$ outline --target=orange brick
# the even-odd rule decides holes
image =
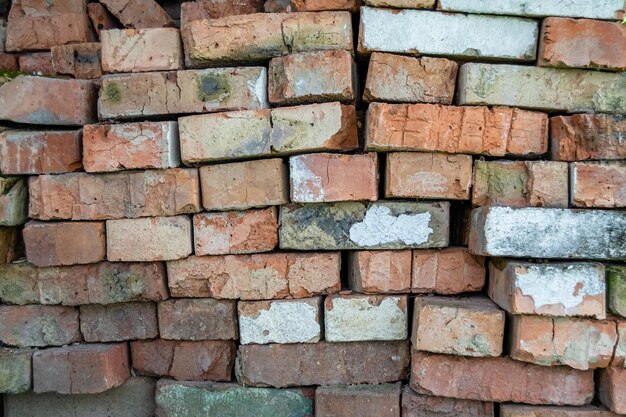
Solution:
[[[601,402],[610,410],[618,414],[626,414],[626,369],[620,368],[607,368],[599,371],[598,386],[598,396]]]
[[[348,11],[356,11],[360,5],[360,0],[276,0],[267,0],[264,7],[266,13],[289,12],[318,11],[347,10]]]
[[[465,247],[452,247],[439,250],[414,250],[412,268],[412,292],[419,293],[456,294],[480,291],[485,283],[486,271],[483,257],[472,255]]]
[[[603,160],[626,159],[626,142],[621,139],[626,133],[626,116],[620,115],[592,114],[577,114],[570,116],[555,116],[550,119],[552,159],[565,161],[592,160]]]
[[[291,201],[295,203],[303,203],[349,201],[375,201],[378,197],[378,162],[376,153],[369,153],[362,155],[348,155],[324,153],[293,156],[289,159],[290,166],[290,189]]]
[[[82,341],[82,337],[79,328],[79,319],[78,310],[72,307],[28,305],[24,306],[12,306],[2,305],[0,309],[0,340],[4,345],[23,347],[36,347],[57,346]]]
[[[445,199],[465,200],[469,199],[472,175],[472,157],[468,155],[450,155],[435,153],[396,152],[388,154],[385,175],[385,198],[394,198]]]
[[[626,207],[626,162],[612,161],[610,162],[575,162],[570,165],[571,191],[571,205],[575,207],[590,208],[621,208]]]
[[[62,265],[87,264],[98,262],[105,259],[106,251],[105,227],[104,222],[66,222],[50,223],[35,221],[30,221],[25,226],[23,232],[27,260],[38,267]]]
[[[407,385],[405,385],[402,392],[402,417],[424,417],[447,416],[452,417],[456,416],[473,417],[494,417],[494,404],[490,402],[476,401],[427,395],[419,394],[414,391]]]
[[[154,0],[102,0],[101,3],[105,5],[110,12],[125,26],[137,29],[150,28],[155,28],[173,26],[171,19],[159,4]]]
[[[505,107],[495,107],[491,108],[479,106],[466,107],[429,104],[396,104],[374,103],[368,107],[365,150],[386,151],[408,150],[413,151],[433,151],[451,153],[481,154],[495,156],[513,155],[520,156],[542,155],[548,151],[548,119],[546,114]]]
[[[3,174],[12,175],[42,174],[61,173],[76,171],[82,169],[81,140],[81,131],[28,131],[8,130],[0,133],[0,170]]]
[[[348,268],[349,272],[348,279],[350,289],[358,293],[372,294],[383,293],[403,293],[410,292],[411,282],[411,274],[412,254],[410,250],[402,250],[398,251],[359,251],[349,252]]]
[[[315,395],[315,416],[322,417],[367,416],[400,417],[400,403],[401,383],[391,384],[349,386],[341,385],[337,386],[317,387]]]
[[[75,78],[88,79],[98,79],[102,74],[102,70],[100,56],[100,43],[83,43],[81,44],[73,44],[57,46],[52,47],[51,51],[52,55],[52,63],[55,73],[70,75]]]
[[[121,27],[120,26],[119,22],[115,19],[104,5],[100,3],[87,3],[87,11],[93,27],[99,38],[101,30],[106,30],[113,29]]]
[[[194,215],[193,220],[195,249],[194,254],[200,255],[240,254],[271,251],[278,243],[278,233],[277,214],[274,206],[266,209],[242,211],[238,211],[211,213],[201,213]]]
[[[264,0],[240,0],[235,2],[228,0],[197,0],[181,3],[181,26],[185,26],[190,22],[194,20],[209,19],[218,19],[224,17],[235,15],[246,14],[259,13],[263,12],[263,8]]]
[[[538,59],[538,66],[557,67],[605,69],[616,71],[626,71],[626,28],[618,22],[602,21],[586,19],[578,19],[555,17],[549,17],[544,19],[541,31]]]

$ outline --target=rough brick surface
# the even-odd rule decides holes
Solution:
[[[172,25],[171,19],[159,4],[153,0],[102,0],[102,2],[107,8],[125,27],[129,27],[137,29],[166,27]]]
[[[25,223],[28,217],[27,203],[28,193],[25,180],[18,177],[8,177],[0,176],[0,226],[13,226]],[[3,160],[0,155],[0,162]]]
[[[187,380],[200,381],[204,380],[221,381],[230,381],[236,353],[235,343],[231,341],[175,341],[159,339],[145,341],[135,341],[130,344],[133,369],[144,375],[161,377],[166,376],[179,380]]]
[[[218,300],[206,298],[207,299],[172,299],[158,303],[158,318],[160,335],[163,339],[184,340],[225,340],[238,338],[236,303],[230,300]]]
[[[403,417],[455,417],[461,415],[469,417],[494,417],[494,405],[490,402],[476,401],[419,394],[414,391],[406,384],[402,391],[402,413]]]
[[[552,16],[560,16],[583,17],[594,19],[607,19],[611,20],[617,18],[624,5],[621,0],[600,0],[596,1],[586,0],[560,0],[548,2],[541,0],[513,0],[498,4],[488,1],[462,0],[440,0],[438,5],[441,10],[484,14],[499,14],[529,16],[535,17]]]
[[[106,249],[105,226],[103,222],[68,222],[50,223],[31,221],[24,226],[23,233],[26,255],[28,261],[39,267],[62,265],[87,264],[98,262],[106,258]]]
[[[79,328],[79,320],[78,311],[71,307],[27,305],[29,306],[0,306],[0,340],[4,345],[23,347],[32,347],[58,346],[82,340]]]
[[[80,44],[73,44],[57,46],[52,47],[51,51],[53,68],[56,73],[74,76],[75,78],[88,79],[98,79],[102,74],[102,69],[100,55],[100,43],[82,43]]]
[[[622,414],[626,413],[626,396],[624,393],[624,385],[626,382],[626,369],[614,368],[600,370],[598,381],[598,396],[601,402],[608,408],[615,413]]]
[[[379,7],[407,8],[416,9],[429,9],[434,7],[436,2],[435,0],[364,0],[365,4],[370,6]]]
[[[18,56],[20,71],[26,73],[30,73],[34,75],[48,75],[52,76],[56,74],[53,63],[53,58],[51,52],[39,52],[35,53],[30,53]]]
[[[417,293],[456,294],[479,291],[484,287],[486,271],[484,258],[470,254],[466,248],[460,247],[451,247],[439,250],[414,250],[412,257],[412,292]]]
[[[610,311],[623,317],[626,317],[626,267],[619,265],[612,265],[607,267],[607,272],[606,277],[608,293],[607,300],[608,307]]]
[[[612,159],[626,159],[626,143],[621,139],[626,132],[626,117],[622,115],[578,114],[570,116],[555,116],[550,119],[552,159],[566,161]]]
[[[521,404],[502,404],[500,407],[500,415],[503,417],[519,417],[523,415],[537,417],[615,417],[615,414],[601,406],[595,405],[576,407],[542,406],[533,406]]]
[[[380,53],[373,53],[370,58],[365,87],[363,95],[365,100],[369,102],[379,101],[392,102],[414,102],[452,104],[458,65],[454,62],[444,58],[434,58],[430,57],[416,58],[399,55]]]
[[[73,346],[49,349],[38,351],[33,354],[33,389],[35,393],[55,392],[62,394],[93,394],[103,392],[122,384],[130,377],[129,353],[127,344],[97,344]]]
[[[482,154],[493,156],[515,155],[520,156],[542,155],[548,151],[548,119],[546,114],[502,107],[460,107],[429,104],[395,104],[373,103],[368,108],[365,146],[367,150],[384,151],[433,151],[451,153]]]
[[[401,384],[384,384],[382,385],[375,385],[347,386],[341,385],[337,386],[321,387],[316,390],[315,399],[315,406],[316,416],[323,417],[346,417],[350,416],[371,417],[379,416],[394,417],[400,417],[400,400]]]
[[[31,389],[32,385],[32,360],[33,350],[29,349],[6,349],[4,348],[0,350],[0,393],[7,394],[17,394],[25,392]]]
[[[271,254],[241,255],[193,257],[167,263],[169,289],[173,297],[206,297],[249,300],[292,298],[304,298],[316,295],[333,293],[340,291],[340,253],[273,253]]]
[[[134,302],[105,305],[84,305],[80,307],[81,330],[86,342],[109,342],[139,339],[148,339],[157,337],[159,333],[157,321],[157,309],[155,303],[143,302]]]
[[[181,26],[186,26],[191,20],[210,19],[216,19],[228,16],[246,14],[258,13],[263,12],[263,6],[264,0],[242,0],[234,2],[227,0],[197,0],[190,2],[185,2],[181,4]]]
[[[570,202],[572,206],[586,208],[621,208],[626,207],[626,163],[615,161],[609,162],[578,162],[570,164],[570,183],[571,195]]]
[[[348,264],[348,281],[350,289],[358,293],[374,294],[381,293],[394,293],[409,292],[411,285],[411,276],[412,254],[410,250],[403,250],[401,251],[354,251],[349,253]]]
[[[507,357],[491,358],[467,358],[450,355],[441,355],[422,352],[414,352],[411,359],[412,365],[410,385],[416,392],[431,395],[486,401],[507,402],[520,402],[531,404],[580,405],[589,404],[593,397],[593,372],[576,370],[566,367],[544,367],[513,360]],[[507,384],[493,384],[500,379],[508,381]]]
[[[240,383],[250,386],[271,386],[279,388],[291,386],[382,383],[395,381],[406,377],[409,358],[409,347],[407,342],[399,342],[368,342],[299,344],[246,345],[239,348],[239,362],[238,379]]]
[[[94,29],[99,37],[102,30],[107,30],[119,28],[121,24],[117,20],[108,10],[103,4],[99,3],[87,3],[87,12],[92,24]]]

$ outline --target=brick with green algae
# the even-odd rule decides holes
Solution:
[[[32,383],[32,374],[31,369],[33,349],[0,349],[0,394],[16,394],[28,391],[31,387]]]
[[[607,294],[608,307],[610,311],[621,316],[626,317],[626,265],[612,265],[607,268],[607,288],[608,296]]]

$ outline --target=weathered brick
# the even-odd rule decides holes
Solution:
[[[181,27],[185,26],[190,22],[194,20],[209,19],[216,19],[228,16],[246,14],[258,13],[263,12],[263,8],[264,0],[243,0],[234,2],[229,0],[198,0],[194,1],[186,2],[181,3]]]
[[[18,56],[8,53],[0,52],[0,68],[5,71],[19,71],[19,65]],[[7,80],[5,79],[1,79],[0,77],[0,82]]]
[[[191,219],[186,216],[175,216],[173,217],[162,217],[131,219],[107,220],[107,258],[111,261],[151,261],[179,259],[189,256],[192,252],[192,230]]]
[[[624,7],[622,0],[560,0],[548,2],[541,0],[514,0],[503,3],[495,3],[487,1],[483,1],[477,2],[473,0],[440,0],[438,4],[439,9],[446,11],[453,11],[471,13],[516,15],[537,17],[552,16],[560,16],[583,17],[595,19],[616,19]]]
[[[626,207],[626,162],[611,161],[609,162],[575,162],[570,165],[571,192],[570,197],[570,204],[575,207],[612,208],[621,208]]]
[[[544,367],[513,360],[506,357],[476,358],[468,358],[460,356],[434,354],[423,352],[413,352],[411,360],[412,365],[410,385],[412,389],[421,394],[485,401],[504,402],[519,402],[531,404],[580,405],[589,404],[593,397],[593,371],[580,371],[565,367]],[[494,381],[508,381],[499,384]]]
[[[315,414],[319,417],[348,417],[352,416],[369,417],[400,417],[400,400],[401,384],[392,384],[348,386],[344,385],[321,387],[317,387],[315,395]]]
[[[260,207],[284,204],[289,201],[288,180],[287,167],[281,159],[277,158],[206,166],[199,168],[202,192],[202,204],[206,210],[241,210],[254,207]],[[229,184],[226,189],[223,184]]]
[[[43,75],[52,76],[57,75],[53,65],[53,58],[51,52],[37,52],[35,53],[30,53],[18,56],[20,71],[24,73],[30,73],[34,75]]]
[[[484,258],[472,255],[465,247],[452,247],[439,250],[414,250],[412,264],[412,293],[432,293],[448,295],[479,291],[484,287],[486,272]]]
[[[474,58],[525,61],[533,61],[536,56],[538,33],[538,24],[532,20],[500,16],[467,15],[405,9],[397,10],[363,7],[361,11],[358,46],[359,52],[366,53],[375,51]],[[461,36],[450,36],[451,32]]]
[[[505,314],[488,298],[479,296],[455,299],[437,296],[437,297],[422,296],[415,298],[415,302],[411,340],[413,349],[417,350],[456,355],[485,357],[490,356],[500,356],[503,349]]]
[[[469,242],[469,248],[472,253],[487,256],[499,256],[549,258],[626,259],[626,212],[599,210],[578,210],[535,208],[512,209],[507,207],[485,207],[473,209]]]
[[[174,168],[180,166],[180,151],[178,141],[178,127],[176,122],[136,122],[138,123],[88,125],[83,127],[83,164],[86,172],[104,172],[131,169],[149,169]]]
[[[158,303],[158,312],[159,332],[162,339],[185,340],[219,340],[238,339],[236,303],[230,300],[220,300],[206,298],[202,299],[172,299]]]
[[[83,173],[74,173],[62,175],[44,175],[31,178],[29,184],[30,199],[29,214],[32,219],[47,220],[55,219],[94,220],[132,218],[148,216],[164,216],[198,212],[200,208],[199,181],[197,169],[171,169],[169,170],[127,171],[116,173],[99,175]]]
[[[605,22],[596,20],[549,17],[543,21],[540,38],[540,43],[538,55],[538,65],[550,67],[589,68],[617,71],[626,71],[626,28],[618,22]]]
[[[358,293],[374,294],[383,293],[395,293],[410,292],[411,284],[411,275],[412,255],[410,250],[401,250],[399,251],[359,251],[349,252],[348,265],[348,281],[350,289]]]
[[[626,318],[626,266],[620,265],[611,265],[607,267],[606,281],[607,285],[607,308],[613,313]]]
[[[286,12],[317,11],[326,11],[339,10],[356,11],[360,6],[360,0],[269,0],[265,2],[265,12]]]
[[[194,215],[193,219],[195,250],[195,255],[212,255],[266,252],[273,250],[278,243],[278,233],[277,214],[274,206],[266,209],[208,213],[201,213]]]
[[[606,302],[605,267],[600,263],[550,263],[546,264],[532,263],[513,260],[496,260],[489,263],[489,286],[488,293],[491,299],[504,309],[513,314],[545,315],[550,316],[584,316],[602,319],[606,317]]]
[[[408,202],[384,202],[376,203],[343,202],[339,203],[308,205],[281,205],[279,239],[281,249],[311,250],[394,249],[442,247],[448,246],[449,236],[449,203],[445,202],[426,203]]]
[[[6,120],[18,123],[53,125],[82,125],[96,121],[96,87],[92,81],[42,77],[26,75],[22,75],[0,85],[0,120]]]
[[[321,338],[321,311],[322,297],[292,300],[253,301],[239,301],[238,306],[239,327],[242,345],[250,344],[287,343],[318,343]]]
[[[157,410],[157,417],[182,417],[194,415],[200,409],[208,415],[253,415],[259,417],[305,417],[313,415],[313,408],[312,401],[303,390],[283,390],[268,388],[259,388],[243,387],[239,385],[222,383],[218,384],[207,382],[177,382],[161,379],[157,384],[156,394]]]
[[[407,338],[408,326],[407,296],[342,295],[332,295],[325,298],[324,308],[325,340],[329,342],[347,342],[377,340],[403,340]]]
[[[130,378],[129,353],[127,343],[121,344],[88,344],[41,350],[33,353],[33,389],[35,393],[55,392],[62,394],[93,394],[103,392],[121,385]]]
[[[626,143],[622,139],[626,132],[626,115],[581,114],[567,116],[555,116],[550,119],[552,159],[566,161],[589,160],[601,160],[626,159]]]
[[[477,206],[498,205],[516,207],[525,207],[529,206],[538,207],[568,208],[569,190],[568,164],[564,162],[552,161],[484,161],[476,160],[474,165],[472,195],[472,205]]]
[[[340,280],[340,253],[312,253],[273,253],[267,254],[190,257],[182,260],[167,263],[168,279],[170,294],[175,297],[206,297],[249,300],[274,299],[291,297],[302,298],[337,292],[341,289]]]
[[[124,72],[140,72],[174,70],[182,69],[183,54],[179,31],[174,28],[149,28],[145,29],[104,30],[100,32],[102,69],[107,73]]]
[[[247,345],[239,346],[239,368],[238,378],[240,383],[249,386],[271,386],[279,388],[292,386],[379,383],[392,382],[405,378],[409,361],[409,345],[407,341],[398,341],[394,342],[368,342],[295,344]]]
[[[424,57],[418,58],[377,52],[371,54],[364,93],[364,100],[370,102],[374,101],[395,102],[416,102],[450,104],[452,103],[458,66],[456,62],[443,58]]]
[[[81,131],[41,131],[7,130],[0,133],[0,170],[3,174],[12,175],[43,174],[55,174],[76,171],[82,169],[81,142]]]
[[[598,381],[598,395],[600,402],[610,410],[618,414],[626,414],[626,394],[623,389],[626,385],[626,369],[618,368],[608,368],[600,370]]]
[[[187,67],[214,66],[235,63],[255,62],[293,53],[321,50],[331,50],[336,49],[351,50],[353,41],[350,12],[330,12],[308,13],[262,13],[232,16],[216,19],[193,20],[182,27],[181,32],[184,45]]]
[[[216,68],[201,70],[106,75],[101,78],[102,86],[98,102],[99,119],[126,119],[185,113],[198,113],[263,108],[267,107],[267,70],[263,67],[242,67],[238,68]]]
[[[99,38],[101,30],[106,30],[115,29],[120,27],[119,21],[112,15],[104,5],[98,2],[99,3],[87,3],[87,12],[90,19],[93,27]]]
[[[126,27],[136,28],[134,29],[156,28],[172,26],[173,24],[170,18],[160,5],[154,0],[102,0],[101,3],[105,5],[110,12]]]
[[[280,105],[301,104],[328,101],[339,101],[351,104],[356,98],[356,68],[351,52],[343,50],[332,50],[297,53],[271,59],[268,71],[268,98],[271,103]]]
[[[25,180],[19,177],[8,177],[0,176],[0,226],[13,226],[25,223],[28,218],[27,201],[28,193]],[[0,155],[0,162],[3,160]],[[0,133],[0,138],[3,136]]]
[[[494,404],[490,402],[476,401],[419,394],[414,391],[406,384],[402,391],[402,417],[456,417],[460,416],[473,417],[494,417]]]
[[[38,267],[96,263],[106,258],[106,249],[105,226],[104,222],[65,222],[51,223],[35,221],[30,221],[24,226],[23,233],[26,255],[27,260]]]
[[[404,8],[419,9],[429,9],[434,8],[436,1],[434,0],[364,0],[364,3],[369,6],[380,7]]]
[[[614,351],[618,338],[617,330],[615,322],[568,318],[520,315],[512,317],[510,335],[510,356],[514,359],[545,366],[566,365],[576,369],[586,370],[592,368],[600,368],[607,367],[614,358]]]
[[[132,368],[140,374],[159,377],[168,376],[178,380],[187,380],[200,381],[204,380],[221,381],[230,381],[236,353],[236,344],[232,341],[175,341],[159,339],[154,340],[136,341],[131,343]]]
[[[626,75],[597,71],[535,67],[529,66],[499,65],[476,63],[466,63],[459,69],[459,79],[457,92],[459,105],[482,105],[511,106],[552,111],[622,113],[626,113]]]
[[[449,155],[437,153],[396,152],[387,154],[385,173],[385,198],[445,199],[464,200],[469,199],[472,179],[472,157],[468,155]]]
[[[349,155],[325,153],[292,156],[289,161],[290,167],[290,191],[291,201],[295,203],[309,203],[347,201],[374,201],[378,199],[378,161],[376,153],[371,153],[355,155]]]
[[[17,395],[6,396],[5,407],[6,417],[65,417],[74,415],[96,417],[121,417],[131,415],[135,417],[153,417],[155,406],[154,394],[155,384],[154,379],[142,377],[131,377],[122,385],[99,394],[84,395],[78,394],[74,395],[60,394],[37,394],[30,392]]]
[[[618,417],[614,413],[598,405],[590,405],[578,407],[541,406],[533,406],[521,404],[500,404],[500,417],[519,417],[523,416],[542,417]]]
[[[29,349],[10,349],[0,348],[0,393],[7,394],[18,394],[30,390],[32,385],[32,360],[33,350]]]
[[[88,79],[97,79],[102,75],[102,71],[100,55],[100,43],[83,43],[79,44],[72,44],[52,47],[51,51],[53,68],[56,73],[70,75],[75,78]]]
[[[79,328],[79,320],[78,311],[72,307],[28,305],[30,306],[0,306],[0,340],[4,345],[23,347],[35,347],[58,346],[83,340]]]
[[[368,107],[365,140],[365,150],[386,151],[433,151],[451,153],[482,154],[493,156],[513,155],[518,156],[529,156],[545,154],[548,149],[548,119],[547,114],[503,107],[463,107],[428,104],[395,104],[373,103]]]
[[[105,305],[84,305],[80,307],[80,326],[85,342],[111,342],[138,339],[148,339],[158,337],[159,331],[157,320],[157,308],[155,303],[145,302],[133,302]]]
[[[16,227],[0,227],[0,264],[11,263],[22,255],[22,239],[20,229]]]

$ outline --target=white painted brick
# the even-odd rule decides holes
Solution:
[[[626,211],[557,209],[539,208],[526,208],[514,209],[506,207],[490,207],[476,208],[472,213],[469,246],[470,252],[478,255],[489,256],[547,258],[606,259],[626,259]]]
[[[364,52],[379,51],[475,58],[493,58],[512,60],[531,61],[535,59],[538,34],[538,22],[533,20],[498,16],[452,14],[410,9],[397,10],[362,7],[361,12],[361,24],[359,38],[359,50]]]
[[[242,301],[238,304],[240,339],[241,344],[297,343],[315,343],[320,341],[321,331],[321,297],[293,300],[253,301]]]
[[[338,295],[327,297],[325,303],[325,340],[331,342],[342,342],[380,340],[403,340],[407,338],[407,296],[394,296]]]

